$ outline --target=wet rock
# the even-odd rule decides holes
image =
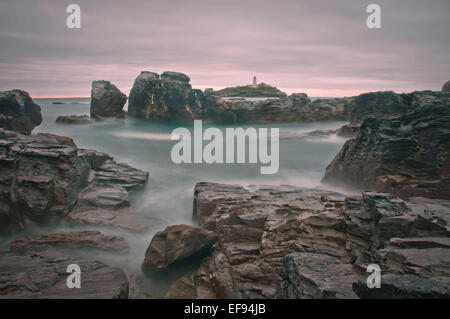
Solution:
[[[428,279],[412,275],[405,275],[399,276],[382,280],[380,288],[369,289],[365,281],[359,281],[352,286],[355,292],[360,298],[369,299],[450,299],[450,291],[447,286],[433,280]]]
[[[213,293],[216,298],[351,298],[357,297],[352,291],[352,283],[367,277],[366,268],[369,264],[375,263],[381,266],[383,277],[411,274],[448,284],[450,275],[446,269],[450,269],[450,250],[448,246],[450,218],[449,201],[418,198],[403,200],[392,194],[368,192],[358,195],[344,195],[331,191],[284,186],[254,186],[246,188],[240,186],[202,182],[197,184],[194,193],[194,219],[200,226],[217,234],[218,244],[211,256],[189,281],[196,287]]]
[[[67,124],[89,124],[90,122],[90,118],[86,115],[76,116],[78,115],[72,115],[68,116],[58,116],[56,120],[55,121],[56,123]]]
[[[444,92],[450,92],[450,81],[447,81],[442,87],[441,91]]]
[[[208,254],[217,239],[214,233],[200,228],[187,225],[173,225],[155,234],[145,254],[145,258],[142,266],[143,272],[151,273],[172,268],[183,263],[190,263]]]
[[[296,253],[285,256],[285,264],[287,276],[287,297],[297,299],[353,299],[357,298],[352,288],[353,283],[363,277],[356,272],[351,264],[343,264],[336,258],[322,254],[304,253]],[[329,280],[332,273],[333,279]]]
[[[101,220],[100,216],[104,213],[103,220],[110,220],[111,208],[125,209],[127,214],[119,215],[116,211],[117,222],[124,220],[130,227],[135,228],[139,225],[149,226],[149,222],[142,224],[142,218],[137,217],[135,222],[130,214],[134,212],[129,207],[128,195],[127,190],[135,189],[144,185],[148,178],[148,173],[143,172],[124,164],[114,162],[111,157],[104,153],[87,150],[78,149],[71,139],[49,134],[40,134],[34,137],[0,129],[0,228],[0,232],[5,233],[26,228],[30,221],[43,225],[64,220],[75,212],[81,214],[94,207],[97,211],[93,220]],[[117,207],[112,205],[113,201],[118,201]],[[88,201],[93,197],[95,201]]]
[[[128,282],[126,274],[118,267],[110,266],[100,262],[78,258],[70,258],[65,254],[53,251],[50,253],[35,253],[31,255],[8,252],[0,252],[0,298],[33,298],[58,299],[62,298],[79,299],[123,299],[128,298]],[[81,288],[73,289],[68,288],[66,282],[70,273],[67,272],[67,265],[76,264],[81,268]]]
[[[57,233],[41,235],[33,235],[16,238],[11,242],[10,249],[12,252],[31,253],[52,250],[61,250],[80,251],[84,252],[89,251],[123,253],[128,252],[129,247],[125,240],[121,237],[108,235],[104,235],[98,231],[81,231],[79,232],[73,232]]]
[[[347,141],[341,150],[327,167],[323,181],[327,183],[344,185],[371,190],[394,193],[403,198],[419,196],[421,197],[450,199],[450,99],[448,95],[440,95],[434,94],[416,94],[416,110],[396,118],[388,119],[367,118],[362,124],[359,135],[354,139]]]
[[[27,92],[20,90],[12,90],[8,91],[4,91],[0,92],[0,127],[9,130],[17,131],[24,134],[30,134],[32,130],[42,122],[41,110],[40,106],[33,102],[33,101]]]
[[[358,135],[360,128],[360,124],[347,124],[349,125],[344,125],[338,130],[337,135],[342,137],[349,138],[354,138]]]
[[[121,92],[116,86],[112,84],[108,81],[92,81],[91,101],[91,105],[90,112],[92,118],[101,117],[99,118],[108,117],[121,116],[123,108],[125,104],[127,99],[126,95]]]

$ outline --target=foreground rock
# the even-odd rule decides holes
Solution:
[[[121,92],[116,86],[112,84],[108,81],[92,81],[91,101],[91,105],[90,112],[92,118],[97,118],[121,116],[123,111],[122,110],[125,104],[127,99],[126,95]]]
[[[24,134],[30,134],[32,130],[42,122],[41,110],[40,106],[33,102],[31,98],[27,92],[20,90],[13,90],[9,91],[4,91],[0,92],[0,127],[9,130],[17,131]]]
[[[349,138],[355,138],[358,134],[360,130],[360,124],[347,124],[349,125],[344,125],[338,130],[337,135],[342,137]]]
[[[273,187],[255,187],[248,189],[238,186],[210,183],[198,183],[195,188],[194,207],[194,217],[202,228],[216,232],[218,239],[218,246],[195,274],[173,284],[185,286],[183,296],[190,292],[197,296],[214,296],[218,298],[353,298],[357,297],[352,284],[367,278],[366,268],[368,264],[375,263],[381,266],[383,279],[409,274],[448,285],[450,276],[450,250],[448,246],[450,231],[450,202],[418,198],[404,201],[391,194],[366,192],[361,196],[347,196],[334,192],[285,186]],[[172,286],[169,290],[171,296],[176,296]]]
[[[147,182],[148,174],[124,164],[117,163],[108,154],[77,148],[71,139],[49,134],[40,134],[34,137],[0,129],[0,232],[5,233],[26,228],[31,222],[42,224],[48,224],[56,221],[73,220],[75,213],[93,216],[92,210],[94,207],[95,217],[88,220],[93,224],[107,224],[113,226],[134,229],[138,223],[139,229],[150,227],[151,221],[145,222],[141,219],[134,221],[131,215],[136,216],[129,206],[127,190],[141,187]],[[121,211],[110,209],[115,201],[114,197],[119,197],[120,207],[113,207],[127,210],[127,214],[118,218]],[[103,198],[92,205],[88,204],[89,200],[84,200],[84,196],[93,197],[98,196]],[[108,199],[112,193],[112,202]]]
[[[56,120],[55,121],[56,123],[67,124],[88,124],[90,123],[90,119],[89,116],[85,115],[77,116],[79,115],[71,115],[69,116],[58,116]]]
[[[217,239],[214,233],[200,228],[187,225],[173,225],[155,234],[145,254],[145,258],[142,266],[142,270],[147,273],[153,273],[175,267],[184,264],[195,263],[200,258],[210,252],[211,248]]]
[[[39,298],[54,299],[67,298],[76,299],[80,298],[85,299],[107,299],[128,298],[128,282],[126,274],[118,267],[110,266],[100,262],[77,258],[66,258],[67,254],[62,254],[54,251],[50,253],[35,253],[31,255],[21,254],[10,252],[0,252],[0,298]],[[71,264],[76,264],[80,266],[82,275],[81,289],[68,289],[66,282],[68,277],[67,266]]]
[[[450,199],[450,94],[437,98],[433,93],[424,103],[414,111],[396,118],[388,119],[367,118],[361,126],[359,135],[354,139],[348,141],[327,168],[323,181],[334,184],[343,184],[359,188],[394,193],[403,198],[418,196],[434,198]]]
[[[72,254],[75,251],[85,252],[90,251],[100,252],[121,253],[128,252],[129,247],[125,240],[121,237],[116,236],[104,235],[97,231],[81,231],[79,232],[72,232],[58,233],[43,235],[34,235],[16,238],[11,243],[10,248],[11,252],[32,253],[51,250],[70,250]]]

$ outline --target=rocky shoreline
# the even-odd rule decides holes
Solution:
[[[350,122],[337,132],[314,131],[309,136],[336,134],[351,137],[326,170],[323,182],[366,190],[346,194],[319,188],[311,189],[289,186],[243,186],[201,182],[195,186],[193,201],[193,221],[195,225],[171,225],[162,230],[159,222],[135,211],[130,205],[129,193],[146,185],[149,174],[115,160],[107,154],[77,147],[72,139],[47,133],[29,134],[41,122],[40,109],[24,91],[17,90],[0,93],[0,232],[3,237],[14,235],[8,250],[0,252],[0,298],[152,298],[150,277],[166,278],[165,298],[450,298],[450,143],[450,95],[445,92],[422,91],[405,94],[378,92],[342,99],[312,101],[304,94],[294,94],[277,100],[224,102],[208,93],[192,89],[187,76],[173,72],[157,73],[143,72],[136,80],[129,98],[129,115],[151,120],[190,121],[198,118],[230,123],[342,120]],[[104,256],[127,256],[130,247],[124,238],[106,233],[121,230],[135,235],[157,231],[142,258],[142,272],[130,273],[105,260]],[[98,99],[92,118],[122,116],[126,98],[112,83],[99,81],[93,84],[93,93]],[[78,263],[83,274],[83,289],[66,289],[67,267]],[[380,265],[383,285],[378,289],[367,289],[366,281],[368,264]],[[45,234],[22,235],[34,225],[50,228]],[[100,228],[105,231],[79,229],[86,226]]]

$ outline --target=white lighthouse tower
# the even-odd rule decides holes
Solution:
[[[257,79],[255,75],[253,78],[253,88],[256,88],[257,86]]]

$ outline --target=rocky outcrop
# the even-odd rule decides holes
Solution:
[[[174,72],[164,72],[160,77],[157,73],[143,71],[136,79],[130,93],[128,111],[130,115],[135,117],[154,120],[173,121],[188,122],[194,119],[201,119],[205,100],[202,91],[198,90],[193,90],[189,82],[189,77],[183,74]]]
[[[358,134],[360,130],[360,124],[346,124],[348,125],[344,125],[338,130],[337,135],[342,137],[349,138],[355,138]]]
[[[145,254],[145,258],[142,265],[142,270],[148,274],[164,271],[179,266],[181,263],[185,265],[190,263],[195,262],[210,251],[217,239],[214,232],[187,225],[173,225],[155,234]]]
[[[297,93],[284,98],[258,101],[225,101],[223,106],[235,115],[235,123],[241,124],[254,123],[291,122],[304,122],[321,121],[344,120],[348,120],[348,114],[347,107],[348,99],[332,99],[311,101],[306,94],[301,94]]]
[[[450,92],[450,81],[448,81],[442,86],[441,91],[444,92]]]
[[[222,98],[225,97],[286,97],[286,94],[275,87],[268,85],[264,83],[260,83],[254,87],[252,85],[231,87],[226,88],[213,92],[215,96]]]
[[[369,117],[362,123],[359,135],[346,143],[327,168],[323,181],[328,183],[352,186],[358,188],[394,193],[403,198],[417,196],[436,198],[450,199],[450,98],[448,94],[438,97],[434,94],[430,96],[424,95],[416,110],[396,118],[388,119],[378,119],[374,117]]]
[[[75,251],[85,252],[90,251],[116,253],[123,253],[128,252],[129,246],[123,238],[113,235],[104,235],[98,231],[81,231],[77,232],[69,232],[38,235],[33,235],[15,238],[10,245],[10,249],[12,252],[23,253],[33,253],[52,250],[56,250],[65,251],[70,250],[72,254]]]
[[[0,252],[0,298],[21,298],[59,299],[63,298],[76,299],[123,299],[128,298],[128,289],[129,283],[126,275],[120,268],[108,265],[98,261],[94,261],[76,257],[72,258],[59,252],[52,251],[47,253],[39,253],[27,254],[11,252]],[[77,264],[81,270],[81,288],[69,289],[66,284],[69,274],[67,267],[72,264]]]
[[[129,206],[127,190],[133,189],[143,186],[147,181],[148,173],[142,172],[127,165],[115,162],[108,154],[77,148],[71,139],[49,134],[39,134],[35,136],[26,136],[13,131],[0,130],[0,232],[6,233],[19,229],[23,229],[31,222],[46,224],[56,221],[74,220],[78,213],[93,217],[89,220],[94,224],[108,224],[119,227],[112,217],[118,217],[121,211],[113,210],[115,196],[120,198],[120,210],[128,210],[126,214],[118,219],[125,222],[120,227],[127,227],[127,220],[131,228],[138,224],[140,229],[145,226],[149,227],[152,221],[134,220],[130,214],[136,215]],[[89,202],[91,198],[95,198],[95,203]]]
[[[92,118],[97,118],[121,116],[123,111],[122,110],[125,104],[127,99],[126,95],[121,92],[116,86],[112,84],[108,81],[92,81],[91,101],[91,105],[90,112]]]
[[[448,283],[450,276],[450,250],[448,246],[450,232],[450,202],[418,198],[405,201],[392,194],[364,192],[362,196],[345,196],[339,193],[316,189],[309,189],[285,186],[273,187],[253,187],[249,189],[238,186],[210,183],[197,183],[194,196],[194,217],[202,228],[216,232],[219,243],[210,256],[194,275],[180,279],[168,292],[172,296],[177,296],[174,290],[177,285],[185,287],[182,297],[188,294],[199,297],[203,296],[223,298],[355,298],[359,295],[353,288],[354,284],[367,278],[366,267],[373,263],[379,264],[382,271],[382,281],[398,276],[412,275],[442,283]]]
[[[85,115],[77,116],[79,115],[71,115],[69,116],[58,116],[56,120],[55,119],[55,123],[68,124],[88,124],[90,123],[90,119],[89,116]]]
[[[27,92],[20,90],[13,90],[7,91],[0,92],[0,127],[9,130],[17,131],[24,134],[30,134],[32,130],[42,122],[41,110],[40,106],[33,102],[33,101]]]

